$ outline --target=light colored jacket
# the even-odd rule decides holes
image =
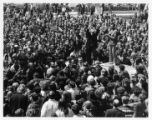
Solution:
[[[41,117],[49,117],[54,116],[58,108],[58,102],[52,99],[50,99],[44,103],[41,110]]]

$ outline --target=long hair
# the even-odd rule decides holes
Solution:
[[[65,91],[64,93],[63,91],[62,99],[60,100],[58,108],[62,111],[63,111],[66,116],[69,112],[69,108],[71,107],[70,103],[71,103],[72,96],[71,98],[71,93]]]

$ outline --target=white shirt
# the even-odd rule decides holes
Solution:
[[[56,112],[57,117],[73,117],[74,114],[72,110],[68,108],[68,114],[66,116],[62,110],[58,109]]]
[[[50,99],[44,103],[41,110],[41,117],[49,117],[55,115],[56,112],[58,108],[58,102],[54,100]]]
[[[73,101],[75,98],[75,93],[74,89],[70,88],[69,90],[66,90],[71,93],[72,99]]]
[[[72,99],[73,100],[75,100],[75,96],[78,95],[79,95],[79,90],[75,88],[76,89],[69,88],[71,89],[66,90],[71,93]]]

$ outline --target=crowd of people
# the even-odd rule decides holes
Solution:
[[[22,7],[15,5],[8,4],[4,6],[4,50],[3,54],[4,58],[3,97],[3,115],[6,117],[49,117],[47,116],[54,117],[148,117],[148,51],[148,11],[142,11],[140,15],[136,14],[129,18],[125,18],[107,14],[100,15],[96,15],[93,13],[87,15],[87,13],[74,16],[65,11],[55,13],[51,10],[52,6],[48,5],[44,7],[37,6],[33,4],[26,4]],[[111,55],[109,48],[111,44],[115,46],[114,54],[115,64],[120,67],[118,72],[112,64],[107,70],[99,65],[102,63],[109,62],[109,52]],[[125,65],[133,66],[136,70],[136,74],[132,75],[125,69]]]

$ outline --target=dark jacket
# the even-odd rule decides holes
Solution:
[[[10,106],[11,114],[14,115],[14,112],[18,109],[20,108],[24,110],[24,113],[26,111],[28,104],[28,97],[23,95],[20,93],[17,93],[13,94],[10,100]]]
[[[90,30],[87,30],[86,35],[87,39],[86,48],[90,49],[91,47],[92,49],[97,48],[97,36],[99,32],[99,29],[97,29],[97,31],[91,35],[92,34],[88,31]]]

